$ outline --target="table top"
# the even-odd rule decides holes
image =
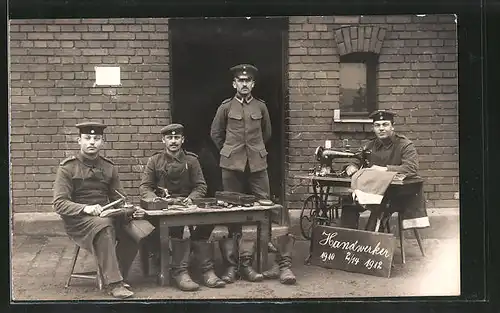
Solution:
[[[240,212],[249,212],[268,211],[274,209],[281,209],[283,205],[275,204],[271,206],[252,206],[248,207],[240,206],[228,208],[213,209],[199,208],[195,205],[193,205],[183,210],[176,210],[172,209],[168,210],[145,210],[146,214],[150,216],[174,216],[178,215],[201,214],[217,213]]]
[[[293,175],[292,178],[302,179],[306,179],[318,181],[329,182],[348,183],[352,182],[350,177],[342,177],[324,176],[320,176],[309,174],[305,175]],[[403,180],[393,180],[390,185],[406,185],[411,184],[422,183],[423,179],[419,177],[414,177],[416,178],[407,178]]]

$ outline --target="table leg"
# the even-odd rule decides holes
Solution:
[[[259,253],[258,254],[258,272],[262,273],[263,271],[267,270],[268,257],[268,253],[267,242],[270,235],[269,229],[270,217],[270,211],[266,216],[265,220],[257,226],[258,236],[257,234],[258,244],[260,243],[260,247],[258,249]]]
[[[160,286],[165,286],[169,284],[170,272],[170,243],[169,230],[169,226],[165,219],[161,219],[160,224],[160,245],[161,249],[160,250],[161,260],[160,271],[158,277],[158,282]]]
[[[405,264],[406,262],[404,246],[404,232],[403,225],[402,220],[403,222],[402,214],[398,212],[398,226],[399,230],[400,244],[401,256],[402,264]]]
[[[258,222],[260,223],[257,223],[257,229],[256,248],[256,256],[257,268],[257,272],[261,273],[263,272],[262,267],[262,246],[263,248],[262,239],[262,231],[263,225],[262,227],[262,222]]]
[[[142,271],[144,277],[148,277],[150,272],[149,265],[150,253],[148,245],[148,242],[143,241],[140,245],[139,251],[141,263],[141,267]]]

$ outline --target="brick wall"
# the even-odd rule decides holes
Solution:
[[[78,133],[73,125],[84,120],[95,120],[104,122],[108,125],[104,155],[112,158],[119,167],[120,175],[124,186],[129,195],[137,196],[142,166],[152,152],[163,148],[158,130],[170,121],[169,102],[169,52],[167,19],[150,19],[82,19],[60,20],[14,20],[10,21],[11,105],[11,141],[10,150],[12,169],[12,199],[15,212],[52,211],[51,204],[55,174],[60,161],[78,150],[76,140]],[[94,67],[100,65],[121,66],[121,86],[114,88],[93,87],[95,80]]]
[[[10,22],[11,146],[11,165],[12,200],[15,212],[51,211],[52,189],[58,162],[77,151],[75,123],[89,119],[105,122],[108,126],[104,154],[118,163],[121,178],[128,194],[136,201],[142,166],[153,152],[163,148],[158,132],[161,127],[170,121],[169,100],[169,55],[167,19],[72,19],[68,20],[14,20]],[[379,48],[373,41],[373,49],[380,48],[380,64],[378,72],[378,107],[398,111],[397,129],[414,141],[420,154],[421,175],[426,179],[425,189],[429,207],[458,207],[458,200],[452,199],[458,190],[458,155],[456,27],[453,15],[423,17],[409,16],[385,17],[381,16],[345,17],[291,17],[289,39],[289,110],[285,113],[288,137],[285,185],[287,205],[291,208],[299,208],[310,190],[301,182],[289,177],[311,168],[313,150],[327,139],[332,140],[334,146],[340,146],[340,139],[349,138],[352,146],[358,146],[368,135],[366,125],[333,123],[333,110],[339,108],[339,55],[345,48],[335,31],[343,26],[358,26],[386,29]],[[122,86],[117,88],[93,87],[95,79],[94,68],[98,65],[120,66]]]
[[[352,146],[357,147],[370,135],[370,124],[356,124],[333,123],[333,110],[339,108],[339,56],[347,46],[354,46],[354,42],[346,43],[345,33],[339,38],[337,30],[344,27],[371,29],[380,29],[378,39],[382,39],[380,47],[373,41],[369,46],[380,51],[377,85],[379,108],[395,110],[399,116],[396,121],[396,130],[413,140],[420,155],[420,173],[425,179],[425,189],[428,208],[458,207],[458,200],[453,197],[459,189],[458,152],[458,117],[457,40],[455,19],[453,15],[429,15],[424,17],[410,16],[290,17],[289,36],[289,110],[286,120],[289,143],[287,150],[286,179],[288,207],[300,208],[304,199],[311,191],[307,186],[308,182],[292,179],[292,175],[302,173],[312,166],[314,149],[319,145],[323,145],[326,139],[332,140],[332,146],[341,147],[341,139],[348,138]],[[359,39],[362,33],[357,31],[346,36],[354,40]],[[365,35],[366,42],[370,42],[371,36]]]

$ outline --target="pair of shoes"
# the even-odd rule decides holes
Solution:
[[[116,298],[121,299],[125,299],[133,296],[135,294],[130,290],[129,290],[130,286],[127,284],[122,283],[124,282],[117,282],[119,283],[114,283],[109,285],[109,294]],[[125,285],[128,285],[129,287],[125,287]]]

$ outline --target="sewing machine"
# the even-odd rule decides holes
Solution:
[[[372,152],[368,150],[362,150],[355,152],[350,152],[348,146],[341,149],[335,149],[331,148],[327,146],[328,147],[318,146],[316,149],[314,154],[315,160],[319,162],[319,168],[317,167],[313,169],[314,173],[312,174],[319,176],[328,176],[343,177],[347,176],[344,165],[350,162],[347,159],[353,158],[359,160],[361,164],[361,168],[369,166],[368,165],[369,154]],[[335,169],[335,159],[344,159],[339,162],[342,169],[341,171]]]

